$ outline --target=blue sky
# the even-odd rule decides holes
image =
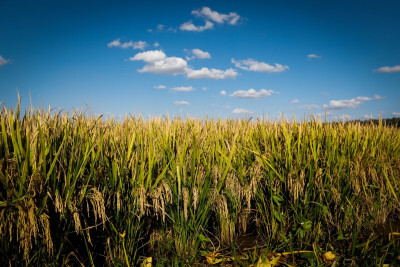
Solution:
[[[95,114],[119,117],[127,114],[149,116],[161,115],[203,117],[209,116],[218,117],[266,116],[273,120],[282,114],[290,118],[295,114],[297,118],[315,114],[327,115],[328,119],[355,118],[400,117],[400,1],[377,1],[225,1],[17,1],[0,1],[0,99],[6,107],[16,106],[18,89],[24,107],[29,106],[29,94],[34,106],[70,111],[76,108],[89,108]]]

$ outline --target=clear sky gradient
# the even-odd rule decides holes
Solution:
[[[396,0],[368,1],[320,1],[252,1],[229,1],[223,0],[199,1],[37,1],[1,0],[0,8],[0,99],[7,108],[17,104],[17,89],[22,97],[23,107],[29,107],[29,93],[35,106],[70,111],[76,108],[90,108],[93,113],[119,117],[127,114],[148,116],[171,115],[169,116],[216,117],[268,116],[272,120],[281,115],[303,117],[311,114],[326,116],[330,119],[345,118],[356,119],[400,116],[400,2]]]

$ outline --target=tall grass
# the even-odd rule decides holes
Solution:
[[[0,261],[12,265],[116,265],[135,266],[151,255],[154,263],[162,265],[201,263],[205,253],[225,249],[236,250],[238,237],[250,234],[254,247],[266,247],[272,251],[312,250],[317,255],[331,249],[337,256],[337,261],[344,264],[393,262],[400,252],[398,239],[387,237],[400,229],[400,132],[398,128],[378,124],[342,123],[335,124],[325,123],[312,118],[298,122],[230,119],[190,119],[162,117],[145,120],[140,117],[126,117],[124,121],[88,116],[81,112],[66,114],[30,109],[21,114],[19,105],[14,109],[3,108],[1,112],[0,161]]]

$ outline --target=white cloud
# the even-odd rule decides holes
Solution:
[[[207,87],[202,87],[203,92],[204,91],[207,91]]]
[[[322,58],[318,55],[314,54],[309,54],[308,53],[307,58],[311,59],[316,58],[314,59]]]
[[[223,23],[227,22],[232,25],[235,25],[240,18],[240,16],[235,12],[230,12],[229,14],[225,14],[219,13],[210,9],[209,7],[204,7],[201,9],[192,11],[192,14],[197,16],[212,20],[213,21],[219,23]]]
[[[153,88],[158,89],[164,89],[167,87],[164,85],[159,85],[157,86],[153,86]]]
[[[237,108],[233,110],[232,113],[235,114],[254,114],[254,112],[252,111],[247,110],[243,108]]]
[[[319,109],[320,107],[319,105],[313,104],[309,104],[307,105],[303,105],[298,108],[305,109]]]
[[[237,61],[231,58],[231,62],[237,67],[241,69],[249,71],[264,72],[282,72],[289,69],[289,67],[288,66],[284,66],[280,64],[275,63],[274,66],[264,62],[259,62],[250,58],[246,60],[241,60]]]
[[[224,71],[225,70],[220,70],[212,68],[213,69],[209,69],[205,67],[203,67],[203,68],[199,70],[195,70],[189,69],[187,71],[187,77],[190,79],[200,79],[204,78],[209,79],[235,79],[238,74],[235,70],[231,68]]]
[[[157,24],[156,30],[160,32],[166,31],[169,32],[177,32],[177,30],[176,29],[172,27],[168,27],[168,28],[164,25],[163,24],[159,24],[158,26]]]
[[[400,65],[397,65],[392,67],[386,66],[373,70],[376,72],[389,73],[400,72]]]
[[[136,61],[141,60],[147,62],[151,62],[158,61],[162,60],[166,58],[166,54],[163,51],[159,50],[149,50],[151,51],[142,52],[137,54],[133,57],[130,58],[131,61]]]
[[[148,44],[144,41],[137,41],[139,42],[134,42],[133,45],[133,49],[138,49],[143,50]]]
[[[11,61],[4,58],[0,55],[0,66],[2,66],[10,62]]]
[[[184,100],[180,101],[175,101],[174,104],[177,105],[187,105],[185,106],[190,105],[190,103],[186,101],[182,101]]]
[[[147,63],[142,69],[138,70],[140,72],[149,72],[157,74],[168,74],[173,75],[182,74],[186,73],[187,67],[187,63],[184,59],[176,57],[166,57],[166,55],[163,51],[159,50],[151,50],[153,51],[148,51],[136,54],[135,56],[130,58],[131,61],[143,61]]]
[[[193,50],[184,49],[183,51],[189,55],[185,57],[187,61],[197,58],[202,59],[207,59],[211,58],[211,56],[209,52],[203,51],[199,49],[191,49]]]
[[[147,42],[143,41],[139,41],[135,42],[131,41],[122,43],[121,44],[120,39],[117,39],[107,44],[109,48],[113,47],[117,47],[121,48],[126,49],[130,47],[131,47],[134,49],[138,49],[142,50],[148,45]]]
[[[109,49],[111,47],[119,47],[121,44],[120,39],[117,39],[113,41],[109,43],[108,44]]]
[[[177,87],[171,88],[172,91],[177,92],[188,92],[193,91],[196,89],[191,86],[185,87],[181,86],[183,87]]]
[[[393,112],[392,115],[398,117],[400,117],[400,112]]]
[[[328,105],[323,105],[323,107],[327,110],[335,110],[348,109],[352,109],[356,108],[366,101],[379,100],[383,99],[385,98],[378,95],[375,95],[374,98],[366,97],[363,96],[351,99],[346,100],[330,100]]]
[[[365,114],[360,117],[364,120],[366,120],[373,119],[373,115],[372,114],[368,115],[369,114]]]
[[[228,93],[224,90],[222,90],[221,92],[220,90],[220,94],[224,96]]]
[[[252,88],[248,90],[239,90],[230,95],[231,96],[238,98],[243,98],[258,99],[267,97],[271,95],[276,92],[272,90],[268,90],[262,89],[261,90],[257,92],[255,89]]]
[[[297,99],[295,99],[290,102],[292,103],[298,103],[300,101]]]
[[[168,74],[173,75],[182,74],[186,73],[187,63],[186,61],[181,58],[175,57],[168,57],[164,59],[157,61],[147,63],[143,68],[138,71],[141,72],[150,72],[156,74]]]
[[[336,116],[335,115],[334,120],[338,121],[342,120],[343,121],[348,121],[352,118],[348,115],[346,114],[341,115],[343,116]]]
[[[159,47],[161,45],[157,42],[154,42],[153,46],[155,47]]]
[[[203,26],[197,26],[192,23],[192,21],[189,21],[184,23],[180,26],[180,30],[185,31],[192,31],[201,32],[205,30],[212,29],[214,24],[212,22],[206,21],[205,25]]]
[[[202,59],[207,59],[211,58],[211,56],[209,52],[203,51],[199,49],[193,49],[191,50],[195,57]]]

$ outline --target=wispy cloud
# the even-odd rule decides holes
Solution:
[[[236,25],[240,17],[236,12],[231,12],[228,14],[223,14],[216,11],[211,10],[209,7],[204,7],[201,9],[192,11],[192,14],[197,16],[200,17],[211,20],[217,23],[224,23],[226,22],[232,25]]]
[[[167,87],[164,85],[159,85],[157,86],[153,86],[153,88],[158,89],[164,89]]]
[[[212,68],[213,69],[209,69],[205,67],[203,67],[203,68],[199,70],[195,70],[189,69],[187,71],[187,77],[190,79],[204,79],[202,78],[209,79],[215,79],[213,80],[222,79],[235,79],[238,74],[235,70],[231,68],[224,71],[225,70],[220,70]]]
[[[400,112],[393,112],[392,115],[398,117],[400,117]]]
[[[183,31],[187,31],[202,32],[205,30],[213,29],[214,24],[211,22],[210,21],[206,21],[204,26],[197,26],[192,23],[192,21],[189,21],[184,23],[180,26],[180,30]]]
[[[376,95],[372,98],[370,97],[366,97],[362,96],[351,99],[337,100],[330,100],[328,105],[323,105],[323,108],[327,110],[336,110],[349,109],[353,109],[358,107],[362,104],[367,101],[378,100],[384,99],[382,96]]]
[[[137,54],[129,59],[132,61],[143,61],[147,64],[141,69],[137,71],[142,72],[149,72],[157,74],[168,74],[173,75],[182,74],[186,73],[187,69],[187,63],[184,59],[177,57],[167,57],[163,51],[159,50],[153,50],[149,51],[143,52]]]
[[[319,105],[315,104],[306,104],[308,105],[303,105],[298,108],[302,109],[319,109],[320,107]]]
[[[186,106],[190,105],[190,103],[186,101],[182,100],[180,101],[174,101],[174,104],[177,105],[186,105]]]
[[[298,103],[300,101],[298,99],[294,99],[290,102],[293,103]]]
[[[2,66],[8,63],[10,63],[10,60],[8,60],[4,58],[0,55],[0,66]]]
[[[157,31],[160,32],[177,32],[177,30],[175,28],[171,27],[166,27],[166,26],[162,24],[158,24],[156,28]],[[151,32],[153,31],[152,29]]]
[[[159,47],[160,45],[157,41],[153,43],[154,48],[155,47]]]
[[[224,96],[228,93],[224,90],[222,90],[221,92],[220,90],[220,94]]]
[[[351,118],[351,116],[347,114],[343,114],[342,116],[335,116],[333,119],[336,121],[349,121]]]
[[[120,39],[117,39],[107,44],[109,48],[113,47],[117,47],[125,49],[132,47],[133,49],[137,49],[144,50],[145,47],[148,46],[147,42],[143,41],[139,41],[135,42],[132,41],[126,42],[121,43]]]
[[[231,61],[236,67],[247,71],[264,72],[271,72],[269,73],[276,72],[281,72],[285,71],[289,69],[289,67],[276,63],[273,65],[267,64],[269,63],[255,61],[254,59],[248,58],[250,59],[236,61],[235,59],[231,59]]]
[[[232,113],[235,114],[239,115],[240,114],[254,114],[255,112],[247,110],[243,108],[237,108],[233,110]]]
[[[271,94],[278,93],[272,90],[261,89],[260,91],[256,91],[255,89],[251,88],[248,90],[239,90],[230,95],[231,96],[238,98],[242,98],[257,99],[263,98],[273,95]]]
[[[373,70],[376,72],[389,73],[400,72],[400,65],[398,65],[391,67],[387,66],[381,67],[377,69]]]
[[[318,55],[314,54],[308,54],[307,57],[309,59],[317,59],[322,58]]]
[[[360,117],[364,120],[369,120],[374,118],[372,114],[367,115],[369,114],[365,114]]]
[[[188,92],[193,91],[196,89],[191,86],[186,86],[188,87],[181,86],[183,87],[177,87],[171,88],[171,91],[176,92]]]

